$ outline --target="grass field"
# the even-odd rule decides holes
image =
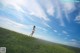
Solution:
[[[78,48],[67,46],[54,43],[53,43],[46,41],[35,38],[31,37],[18,33],[11,31],[6,29],[0,28],[0,47],[6,47],[7,49],[7,53],[80,53],[80,48]]]

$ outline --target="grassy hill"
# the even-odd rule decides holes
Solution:
[[[46,41],[35,38],[31,37],[21,34],[11,31],[6,29],[0,28],[0,47],[6,47],[7,49],[7,53],[80,53],[80,48],[71,47],[58,44],[53,43]]]

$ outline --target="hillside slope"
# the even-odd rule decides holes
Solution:
[[[7,53],[80,53],[80,48],[76,48],[67,46],[63,46],[58,44],[52,43],[38,39],[31,37],[21,34],[11,31],[6,29],[0,28],[0,47],[6,47],[7,49]]]

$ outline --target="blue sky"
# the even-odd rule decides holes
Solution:
[[[30,35],[30,34],[32,30],[33,25],[37,26],[36,27],[36,33],[35,31],[34,37],[46,40],[53,42],[64,44],[73,46],[78,47],[80,47],[80,2],[77,0],[0,0],[0,27],[1,27],[15,31],[21,33],[25,34]]]

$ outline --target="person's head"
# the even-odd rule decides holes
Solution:
[[[35,28],[35,25],[34,26]]]

